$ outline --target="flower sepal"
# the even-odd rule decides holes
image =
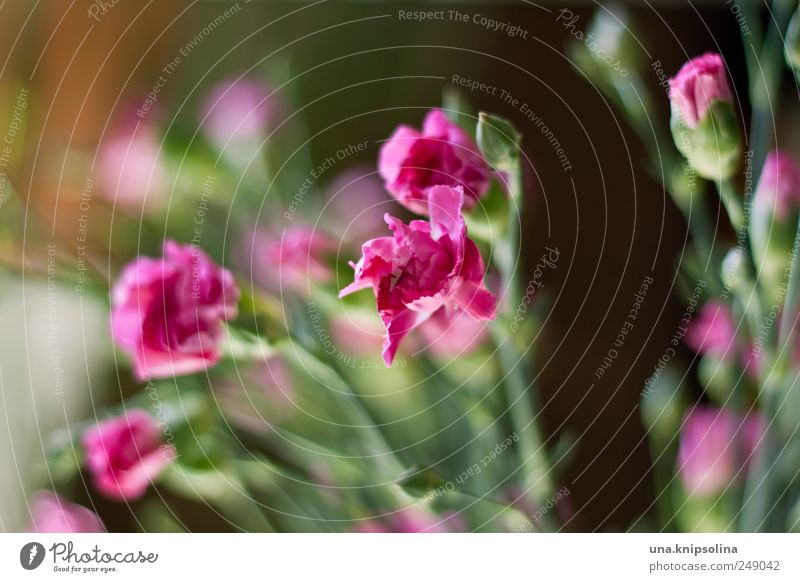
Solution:
[[[486,161],[498,172],[511,172],[516,170],[519,162],[519,154],[522,136],[507,119],[480,111],[477,129],[477,144]]]
[[[670,127],[676,146],[700,176],[706,179],[718,182],[729,179],[736,173],[741,155],[741,135],[737,118],[733,105],[730,101],[714,100],[709,105],[708,110],[693,129],[685,120],[680,108],[673,103]]]

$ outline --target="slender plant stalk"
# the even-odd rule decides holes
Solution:
[[[770,148],[771,135],[774,134],[775,121],[774,117],[782,78],[783,54],[783,35],[796,3],[792,0],[774,0],[772,8],[766,36],[759,52],[754,43],[745,43],[750,84],[750,94],[752,109],[749,146],[753,154],[752,160],[754,168],[760,169]]]
[[[744,226],[744,213],[741,200],[736,189],[729,180],[723,180],[717,183],[717,189],[721,200],[731,223],[738,236]]]
[[[545,504],[553,490],[549,457],[545,448],[538,421],[535,389],[529,362],[518,350],[508,335],[511,328],[511,316],[520,300],[520,288],[518,270],[515,265],[515,257],[519,256],[521,207],[523,198],[522,176],[518,162],[508,173],[508,185],[510,197],[506,236],[501,243],[502,251],[497,264],[507,288],[507,312],[492,324],[491,329],[497,348],[504,376],[502,380],[509,412],[512,428],[520,438],[518,452],[520,467],[523,473],[523,482],[531,500],[538,506]]]
[[[783,449],[777,435],[779,424],[778,419],[777,394],[788,385],[787,378],[790,357],[793,352],[789,343],[793,335],[800,296],[800,266],[798,262],[798,250],[800,246],[800,225],[799,221],[792,248],[789,280],[778,331],[778,342],[770,375],[762,380],[761,405],[770,427],[762,440],[759,453],[748,474],[739,529],[744,532],[761,531],[782,531],[784,525],[779,511],[775,509],[780,501],[781,491],[780,476],[776,474]],[[774,130],[774,118],[781,81],[782,54],[782,37],[795,3],[788,0],[775,0],[766,38],[756,60],[748,57],[748,67],[751,86],[752,115],[750,148],[753,152],[753,166],[761,169],[770,145],[770,137]]]

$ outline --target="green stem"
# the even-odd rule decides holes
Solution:
[[[521,207],[523,200],[522,174],[518,162],[507,171],[510,195],[507,225],[508,230],[501,246],[501,252],[496,262],[507,288],[507,312],[492,324],[491,329],[497,348],[504,376],[502,380],[507,402],[512,428],[520,438],[518,450],[520,467],[523,474],[523,482],[531,500],[538,506],[546,503],[553,489],[550,472],[550,464],[537,421],[534,384],[528,367],[529,363],[523,355],[518,352],[508,335],[512,316],[520,300],[520,290],[518,270],[515,259],[519,256]]]
[[[747,28],[740,26],[741,39],[744,47],[747,69],[751,78],[758,65],[757,56],[763,48],[763,31],[760,24],[761,18],[758,10],[754,9],[755,2],[748,0],[736,0],[735,5],[739,8],[743,21],[747,23]]]
[[[761,406],[769,425],[761,444],[760,451],[748,475],[745,492],[740,528],[743,532],[782,530],[781,512],[774,509],[780,501],[782,488],[780,475],[777,474],[784,448],[777,437],[781,424],[777,417],[783,403],[777,404],[777,398],[781,388],[788,385],[787,376],[790,370],[790,359],[794,352],[795,322],[800,305],[800,266],[798,258],[800,251],[800,218],[793,243],[791,255],[789,281],[779,325],[777,351],[776,358],[768,379],[764,379],[761,395]]]
[[[370,434],[370,438],[363,439],[366,448],[371,450],[370,454],[381,472],[381,478],[388,483],[395,483],[406,467],[398,459],[378,423],[366,408],[359,397],[333,366],[329,365],[307,350],[299,342],[294,341],[289,348],[303,357],[309,373],[318,378],[323,378],[326,382],[332,384],[328,387],[337,397],[351,416],[352,421],[358,424],[357,428],[366,431]],[[408,501],[412,499],[404,494]]]
[[[492,331],[497,347],[501,366],[505,373],[503,383],[512,426],[516,434],[520,437],[518,450],[520,466],[523,474],[523,482],[531,500],[538,506],[545,504],[553,490],[549,459],[538,424],[535,410],[537,410],[535,393],[532,389],[533,381],[527,381],[532,375],[522,355],[520,355],[509,338],[505,321],[499,320],[492,325]]]
[[[779,341],[778,346],[780,353],[778,360],[781,363],[785,363],[791,350],[786,344],[787,340],[794,335],[794,321],[796,317],[800,301],[800,268],[798,264],[798,256],[800,253],[800,218],[799,218],[791,253],[790,262],[790,270],[788,286],[780,321],[779,332]],[[783,366],[778,369],[783,371]]]
[[[721,200],[731,223],[738,237],[744,226],[744,213],[741,201],[735,189],[730,180],[723,180],[717,183],[717,188]]]
[[[745,45],[750,83],[750,95],[752,107],[752,114],[749,147],[753,153],[752,162],[757,174],[762,166],[770,146],[770,138],[774,133],[774,113],[777,109],[778,92],[782,78],[783,54],[783,35],[795,5],[794,0],[774,0],[771,17],[775,22],[769,21],[766,37],[757,55],[753,54],[758,47]]]

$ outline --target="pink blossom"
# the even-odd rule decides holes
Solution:
[[[105,531],[102,522],[94,512],[83,506],[67,501],[50,491],[41,491],[35,494],[31,502],[31,510],[32,520],[30,531],[38,533],[101,533]]]
[[[93,475],[95,487],[103,494],[113,499],[131,501],[138,499],[144,494],[148,486],[175,457],[175,448],[170,445],[162,444],[162,434],[157,424],[144,410],[133,409],[120,416],[103,421],[87,430],[82,439],[86,454],[85,464],[89,472]]]
[[[134,373],[139,380],[155,377],[167,377],[197,372],[215,364],[221,357],[220,345],[223,338],[223,322],[236,316],[239,293],[232,276],[227,270],[219,267],[202,250],[190,245],[181,245],[169,240],[164,243],[164,257],[159,259],[140,257],[125,267],[113,288],[111,323],[113,337],[118,346],[134,359]]]
[[[141,212],[145,209],[161,206],[167,193],[166,174],[160,156],[160,138],[152,125],[125,123],[116,129],[103,141],[98,152],[97,163],[98,181],[106,198],[132,212]]]
[[[221,150],[240,142],[252,142],[264,139],[269,125],[275,115],[276,98],[270,96],[272,90],[259,80],[254,78],[230,78],[219,83],[211,89],[201,108],[201,114],[203,118],[203,130],[211,143]]]
[[[362,248],[362,258],[355,265],[355,281],[340,292],[341,297],[372,286],[376,299],[378,311],[386,329],[383,348],[383,357],[387,367],[391,365],[401,340],[414,328],[440,309],[449,309],[448,314],[454,314],[461,308],[474,319],[489,320],[496,316],[496,300],[483,283],[484,264],[477,246],[468,236],[461,210],[464,198],[461,187],[435,186],[429,191],[430,221],[416,220],[407,225],[387,213],[384,218],[395,236],[375,238],[365,243]]]
[[[726,74],[724,62],[719,54],[713,53],[707,53],[685,63],[674,78],[669,81],[670,90],[669,94],[673,107],[678,109],[684,121],[688,127],[694,129],[705,116],[712,102],[717,100],[722,101],[730,101],[732,97]]]
[[[330,197],[323,215],[326,226],[343,244],[354,245],[380,235],[384,227],[382,219],[388,205],[393,202],[384,189],[381,179],[371,168],[357,166],[340,173],[326,189]]]
[[[363,356],[373,353],[381,348],[384,327],[374,312],[367,312],[363,310],[352,310],[344,314],[338,314],[333,316],[330,321],[330,333],[336,347],[342,352],[347,354]]]
[[[753,413],[743,418],[734,412],[726,409],[718,409],[698,404],[686,415],[681,432],[678,456],[678,470],[686,491],[694,495],[711,495],[717,493],[726,487],[736,475],[740,468],[746,467],[750,462],[763,435],[764,423],[759,413]]]
[[[466,194],[464,206],[469,210],[485,193],[489,186],[490,169],[480,154],[475,143],[461,128],[449,121],[441,110],[433,109],[425,118],[421,132],[414,128],[404,125],[398,127],[379,151],[379,172],[384,180],[386,189],[402,204],[411,210],[420,214],[428,214],[427,194],[431,187],[439,185],[462,186]]]
[[[800,207],[800,166],[794,156],[784,150],[775,149],[768,154],[761,173],[756,191],[756,196],[771,200],[774,207],[777,218],[785,221],[791,209]]]
[[[737,348],[736,325],[729,307],[723,302],[716,300],[711,300],[702,306],[698,316],[691,323],[686,335],[686,344],[700,354],[710,354],[721,359],[733,357]]]
[[[450,315],[445,307],[438,310],[418,327],[418,332],[427,348],[435,355],[441,358],[447,358],[470,355],[482,346],[488,338],[489,330],[485,322],[474,319],[462,310]]]
[[[289,228],[281,232],[274,232],[256,228],[243,238],[240,262],[246,262],[246,270],[258,286],[274,294],[280,294],[287,291],[305,294],[309,292],[311,283],[327,283],[333,279],[333,271],[326,261],[328,257],[337,251],[337,243],[324,232],[304,225]]]

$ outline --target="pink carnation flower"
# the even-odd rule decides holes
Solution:
[[[705,116],[711,103],[716,100],[723,101],[730,101],[732,97],[726,74],[724,62],[719,54],[707,53],[685,63],[674,78],[669,81],[670,90],[669,94],[673,107],[678,109],[684,121],[688,127],[694,129]]]
[[[164,257],[159,259],[140,257],[126,266],[113,288],[111,322],[112,334],[116,343],[134,359],[134,374],[139,380],[193,373],[215,364],[221,357],[220,343],[223,338],[222,322],[236,316],[239,293],[231,274],[218,266],[198,248],[166,241],[164,245]]]
[[[450,122],[441,110],[436,109],[429,112],[424,121],[422,131],[405,125],[400,125],[381,148],[379,156],[379,171],[385,183],[385,188],[402,204],[418,214],[428,214],[427,192],[435,185],[462,186],[466,194],[464,206],[469,210],[485,193],[489,186],[490,169],[480,154],[475,143],[461,128]]]
[[[703,305],[696,319],[692,321],[686,335],[686,343],[695,351],[702,354],[709,354],[721,359],[734,357],[737,350],[736,325],[729,308],[725,303],[712,299]]]
[[[154,128],[146,124],[136,125],[126,122],[116,129],[103,141],[98,152],[97,164],[98,180],[101,187],[101,193],[109,200],[132,212],[140,212],[155,208],[163,204],[167,192],[166,173],[160,155],[160,139]]]
[[[337,246],[336,242],[324,232],[303,225],[289,228],[282,232],[275,233],[255,228],[244,237],[241,246],[239,263],[245,263],[245,268],[258,286],[272,293],[293,292],[308,294],[312,282],[327,283],[333,279],[332,269],[326,262],[327,257],[335,253]]]
[[[718,493],[730,483],[740,469],[747,466],[755,453],[764,431],[764,420],[759,413],[750,414],[742,420],[738,414],[729,410],[698,405],[687,414],[681,431],[678,455],[678,470],[685,489],[693,495],[712,495]]]
[[[47,491],[41,491],[36,493],[31,502],[32,521],[30,531],[38,533],[100,533],[106,531],[97,515],[86,507],[66,501],[53,492]]]
[[[379,313],[386,331],[383,347],[383,357],[387,366],[391,366],[400,342],[405,335],[440,309],[463,310],[471,317],[481,320],[494,319],[496,312],[496,300],[483,283],[484,265],[477,246],[469,239],[461,211],[464,199],[463,189],[437,185],[429,190],[430,221],[415,220],[408,225],[386,213],[385,219],[393,233],[393,237],[382,237],[370,240],[361,247],[363,255],[357,264],[352,264],[355,270],[355,281],[340,292],[340,297],[368,287],[373,287]]]
[[[113,499],[131,501],[138,499],[144,494],[148,486],[168,464],[174,460],[176,452],[174,446],[162,444],[162,434],[157,424],[144,410],[133,409],[120,416],[103,421],[87,430],[82,439],[86,454],[85,465],[94,478],[94,485],[103,494]]]
[[[380,177],[372,168],[355,166],[339,174],[325,189],[330,198],[326,205],[322,219],[327,228],[345,245],[358,245],[362,242],[380,235],[384,228],[382,221],[386,208],[393,205],[393,199],[387,195]]]
[[[784,221],[791,209],[800,207],[800,166],[792,155],[782,150],[777,149],[770,152],[766,158],[756,191],[756,196],[772,200],[777,218]]]
[[[270,122],[275,115],[276,98],[270,97],[271,89],[258,79],[245,77],[224,80],[212,88],[204,102],[200,112],[203,117],[203,130],[207,137],[218,149],[223,150],[239,142],[252,142],[264,139]]]

